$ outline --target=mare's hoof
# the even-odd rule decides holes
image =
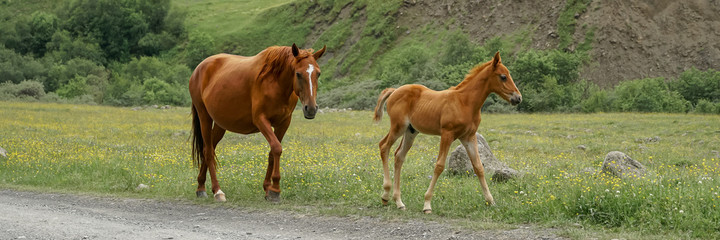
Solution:
[[[196,196],[199,198],[206,198],[208,197],[206,192],[204,191],[196,191]]]
[[[217,202],[225,202],[226,200],[224,192],[223,192],[220,190],[218,190],[217,193],[214,194],[214,197]]]
[[[405,206],[401,206],[397,208],[400,210],[405,211],[406,209],[406,207]]]
[[[424,208],[423,213],[427,214],[431,214],[432,212],[432,210],[430,209],[425,209]]]
[[[389,204],[389,200],[383,199],[381,198],[383,206],[387,206]]]
[[[269,190],[266,195],[265,198],[267,201],[274,203],[276,203],[280,202],[280,192],[275,192],[271,190]]]

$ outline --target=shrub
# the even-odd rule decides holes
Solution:
[[[694,112],[699,113],[703,113],[720,114],[720,102],[712,102],[705,99],[700,99],[696,105],[694,111]]]
[[[627,81],[623,82],[616,87],[613,93],[613,101],[611,105],[614,111],[656,112],[686,112],[690,106],[690,102],[686,100],[678,93],[669,89],[663,78],[649,78],[637,80]]]
[[[0,83],[0,100],[38,100],[42,98],[45,94],[42,83],[35,81],[23,81],[17,84],[9,82]]]
[[[382,80],[381,87],[399,86],[405,84],[416,83],[423,79],[430,79],[434,76],[427,76],[435,71],[427,71],[430,67],[429,62],[431,55],[425,47],[418,43],[410,43],[401,47],[395,48],[386,54],[377,66],[376,78]]]
[[[47,70],[43,64],[30,56],[22,55],[10,49],[5,48],[3,45],[0,45],[0,82],[6,82],[19,83],[25,80],[37,80],[42,81],[47,76]]]
[[[672,89],[676,91],[693,104],[698,104],[701,99],[704,99],[710,101],[720,101],[720,72],[713,70],[702,71],[692,68],[681,74],[677,80],[671,82]]]

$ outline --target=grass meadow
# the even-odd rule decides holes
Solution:
[[[197,170],[191,161],[189,135],[191,117],[187,107],[164,109],[147,108],[139,110],[100,106],[34,103],[0,102],[0,146],[9,152],[6,158],[0,157],[0,188],[62,192],[186,201],[201,204],[284,210],[326,215],[355,216],[376,216],[389,220],[420,219],[450,222],[476,229],[504,228],[528,224],[533,226],[558,228],[563,236],[574,238],[720,238],[720,159],[720,115],[632,113],[566,114],[484,114],[479,132],[485,136],[498,159],[525,173],[522,177],[505,183],[488,182],[497,203],[494,207],[485,206],[476,177],[440,175],[433,200],[433,215],[422,215],[423,195],[429,184],[439,137],[419,135],[407,158],[402,175],[403,199],[408,209],[404,212],[380,203],[382,176],[377,144],[388,129],[387,115],[376,126],[369,111],[326,112],[306,121],[298,110],[284,141],[281,169],[282,204],[271,204],[264,202],[262,186],[269,147],[261,135],[227,134],[217,149],[220,183],[228,198],[227,203],[214,203],[212,198],[195,199]],[[614,150],[622,151],[645,165],[649,172],[644,178],[623,180],[597,173],[606,154]],[[136,190],[137,184],[147,184],[149,189]],[[657,136],[660,141],[646,141]],[[456,140],[451,149],[460,144]]]

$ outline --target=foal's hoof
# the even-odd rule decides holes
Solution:
[[[405,211],[406,209],[406,207],[405,206],[401,206],[397,208],[400,210]]]
[[[389,200],[383,199],[381,198],[383,206],[387,206],[389,204]]]
[[[199,198],[206,198],[208,197],[206,192],[204,191],[196,191],[196,196]]]
[[[274,203],[276,203],[280,202],[280,192],[275,192],[271,190],[269,190],[266,195],[265,198],[267,201]]]
[[[217,202],[225,202],[226,200],[224,192],[223,192],[220,190],[218,190],[217,193],[214,194],[214,197]]]
[[[431,214],[432,212],[432,210],[430,209],[425,209],[424,208],[423,213],[427,214]]]

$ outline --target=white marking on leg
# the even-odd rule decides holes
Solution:
[[[305,71],[308,73],[308,77],[310,89],[310,94],[312,97],[313,93],[313,87],[311,77],[312,77],[312,73],[314,70],[314,66],[311,64],[309,64],[309,66],[307,70]]]

